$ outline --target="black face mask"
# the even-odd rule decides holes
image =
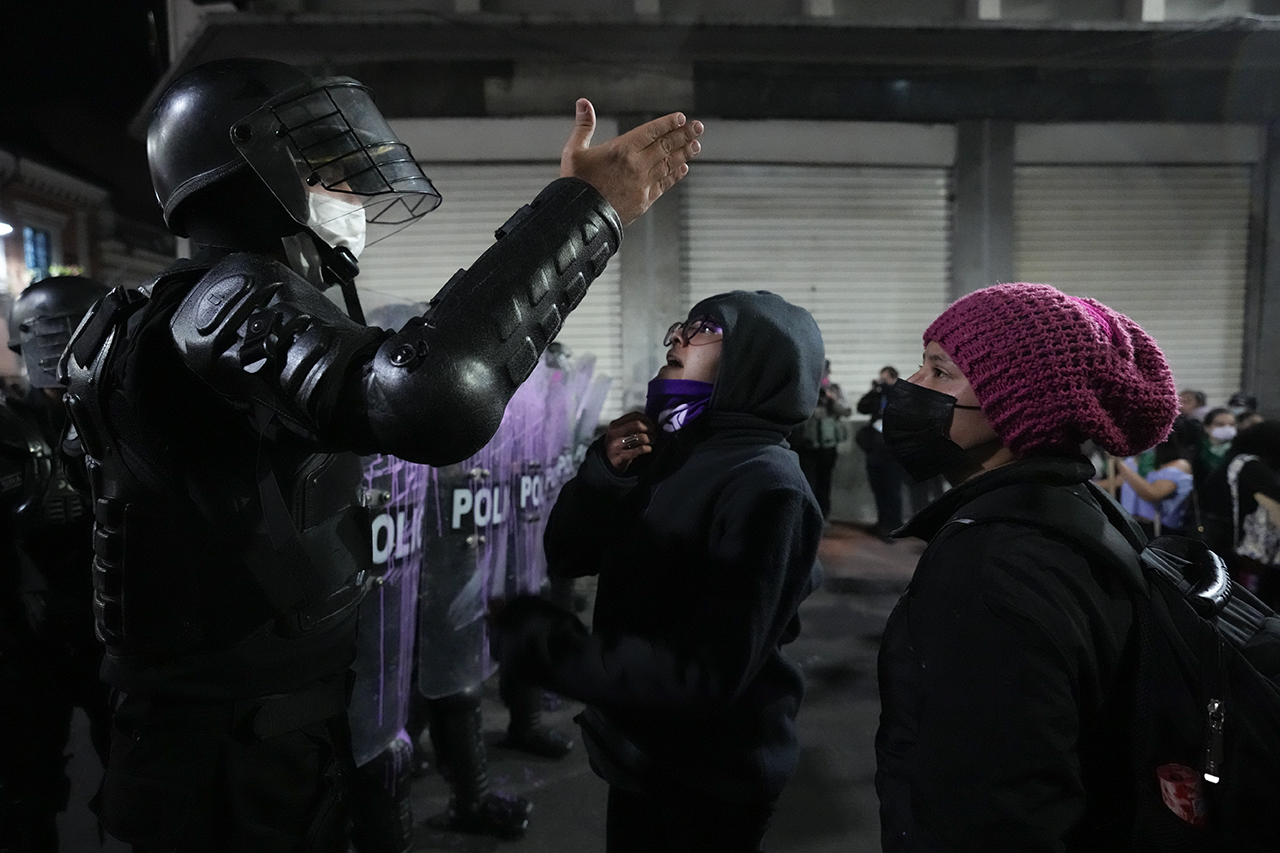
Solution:
[[[917,481],[924,481],[964,465],[969,461],[970,453],[949,438],[949,431],[955,409],[979,410],[979,406],[958,406],[954,397],[900,379],[887,389],[887,402],[883,415],[883,436],[890,450],[910,475]]]

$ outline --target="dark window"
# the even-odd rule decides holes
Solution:
[[[23,227],[23,241],[25,261],[25,265],[30,272],[32,282],[39,281],[49,276],[51,261],[51,238],[49,232],[44,230],[30,227]]]

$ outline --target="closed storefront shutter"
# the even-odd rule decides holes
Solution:
[[[820,327],[834,376],[853,405],[882,367],[890,363],[908,376],[920,362],[922,330],[946,305],[950,261],[948,199],[949,169],[942,167],[895,167],[702,164],[687,177],[685,223],[687,307],[707,296],[734,289],[770,290],[811,311]]]
[[[359,280],[364,298],[371,304],[390,301],[428,301],[458,269],[470,266],[494,241],[494,232],[521,206],[530,202],[558,173],[557,164],[502,164],[483,165],[433,164],[428,172],[443,198],[442,205],[419,222],[369,248],[360,261],[362,270]],[[621,317],[619,259],[615,257],[590,289],[580,306],[570,315],[557,339],[568,347],[575,357],[596,356],[596,375],[604,374],[615,379],[621,375]],[[605,417],[615,417],[620,410],[620,382],[614,381],[605,409]]]
[[[1242,370],[1250,166],[1077,166],[1018,166],[1015,177],[1014,266],[1018,280],[1050,283],[1071,294],[1093,297],[1133,318],[1158,341],[1170,361],[1178,387],[1204,390],[1216,406],[1240,386]]]

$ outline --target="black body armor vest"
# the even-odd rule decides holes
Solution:
[[[248,411],[230,404],[182,363],[169,328],[184,295],[209,269],[189,266],[159,278],[149,299],[139,291],[114,290],[83,322],[65,358],[68,407],[81,434],[94,496],[94,610],[98,635],[108,648],[104,676],[117,688],[227,699],[295,689],[348,665],[356,610],[371,560],[368,522],[362,506],[360,459],[353,454],[320,454],[315,441],[283,428],[264,404]]]

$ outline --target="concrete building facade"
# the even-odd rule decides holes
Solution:
[[[384,298],[422,301],[487,245],[492,229],[554,173],[575,97],[590,96],[602,118],[600,138],[677,108],[708,123],[704,151],[689,177],[631,228],[619,258],[568,324],[561,338],[618,380],[607,414],[635,406],[659,362],[661,332],[702,295],[736,287],[775,290],[812,310],[824,332],[835,378],[854,396],[887,364],[910,369],[918,359],[920,329],[954,297],[999,280],[1040,280],[1111,303],[1146,325],[1168,351],[1181,386],[1204,389],[1215,402],[1242,388],[1258,395],[1266,415],[1280,415],[1280,241],[1276,122],[1280,109],[1280,4],[1261,0],[908,0],[891,4],[853,0],[371,0],[257,0],[210,4],[170,0],[171,68],[151,102],[175,74],[208,59],[250,55],[281,59],[321,74],[347,74],[366,84],[446,196],[438,212],[367,254],[364,285]],[[835,504],[847,518],[864,514],[857,481]],[[144,130],[149,105],[134,120],[135,133]],[[859,468],[852,446],[842,465]]]

